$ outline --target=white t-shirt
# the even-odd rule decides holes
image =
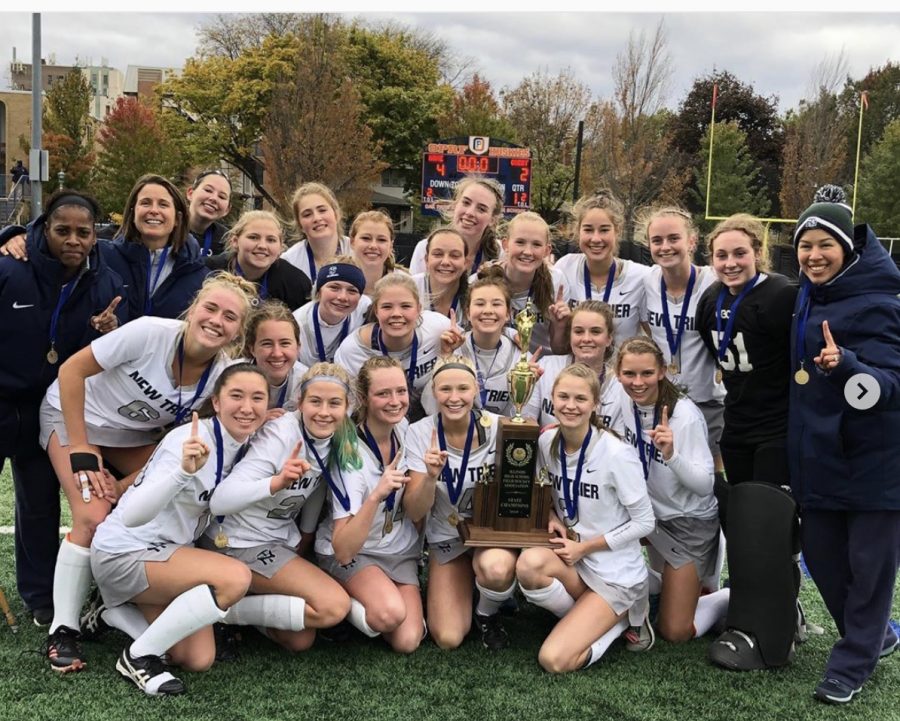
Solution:
[[[318,267],[314,273],[311,268],[307,251],[308,242],[305,238],[283,252],[281,257],[305,273],[315,288],[316,278]],[[351,254],[349,237],[345,236],[341,236],[339,240],[339,247],[335,255],[347,255]]]
[[[483,476],[486,468],[492,471],[495,463],[497,433],[499,425],[499,416],[486,411],[492,422],[486,429],[480,422],[476,421],[472,445],[465,474],[456,504],[451,503],[447,485],[442,476],[437,481],[434,502],[426,521],[426,537],[430,545],[459,539],[457,528],[449,522],[450,515],[455,512],[462,518],[471,519],[475,483]],[[432,432],[437,426],[437,415],[432,415],[410,425],[406,440],[405,457],[409,470],[427,473],[424,457],[431,444]],[[462,450],[447,444],[448,457],[446,467],[450,468],[454,484],[458,481],[462,460]]]
[[[269,398],[268,409],[280,407],[289,412],[297,411],[298,406],[299,394],[301,381],[303,377],[308,370],[308,366],[297,360],[291,369],[285,381],[279,386],[269,386]]]
[[[679,319],[684,311],[687,316],[677,356],[679,372],[673,373],[667,370],[668,377],[696,403],[714,400],[721,402],[725,394],[724,385],[715,382],[715,361],[706,349],[696,324],[697,305],[702,294],[717,279],[711,266],[696,266],[697,273],[688,308],[683,310],[683,297],[676,302],[668,298],[669,321],[674,340],[677,334]],[[645,306],[642,320],[648,323],[653,340],[661,348],[667,367],[672,360],[664,324],[660,284],[662,273],[660,266],[653,266],[645,279]]]
[[[418,241],[414,249],[409,267],[409,272],[413,275],[426,272],[426,264],[425,260],[426,256],[427,238]],[[497,260],[505,258],[507,256],[498,242],[498,250],[499,252]],[[482,263],[489,262],[482,252]],[[477,273],[478,268],[474,268],[474,272]],[[472,262],[477,258],[477,250],[476,255]]]
[[[210,456],[202,468],[195,474],[185,473],[181,467],[183,445],[191,433],[191,424],[178,426],[165,436],[131,486],[127,490],[111,513],[97,528],[92,543],[97,549],[109,553],[119,553],[143,550],[159,543],[190,545],[203,534],[210,520],[209,499],[216,486],[217,448],[211,419],[204,419],[198,424],[199,437],[210,447]],[[223,449],[223,480],[230,471],[241,445],[222,427]]]
[[[274,542],[294,547],[300,542],[300,534],[294,519],[302,512],[301,526],[304,533],[315,531],[320,510],[325,498],[325,481],[314,455],[303,438],[298,413],[289,413],[265,423],[254,439],[247,453],[220,485],[210,502],[211,515],[225,515],[221,526],[231,548],[245,548]],[[278,474],[299,440],[303,440],[302,455],[311,465],[311,469],[288,488],[270,494],[271,477]],[[316,449],[323,462],[327,462],[331,438],[316,441]],[[214,522],[207,534],[211,538],[215,537],[219,526]]]
[[[640,334],[640,322],[645,300],[645,279],[650,271],[649,267],[626,259],[616,258],[615,262],[617,267],[616,276],[611,287],[608,303],[614,313],[614,337],[617,345],[627,338]],[[605,285],[599,287],[591,282],[591,298],[587,297],[584,284],[585,258],[584,253],[571,253],[558,260],[554,267],[564,274],[568,281],[571,305],[590,299],[604,301]]]
[[[450,319],[432,311],[423,311],[415,333],[418,340],[418,345],[413,385],[410,391],[410,406],[408,417],[413,420],[424,415],[420,400],[423,389],[430,381],[430,373],[440,353],[440,335],[450,328]],[[360,339],[361,328],[344,340],[335,355],[335,363],[346,369],[352,378],[356,377],[363,364],[368,358],[383,355],[378,345],[363,345]],[[399,352],[392,351],[387,354],[399,361],[408,378],[411,359],[411,346]]]
[[[557,422],[552,397],[552,388],[556,378],[563,369],[574,363],[574,357],[570,355],[550,355],[538,359],[538,364],[545,370],[537,382],[528,403],[523,407],[523,416],[535,419],[541,427]],[[602,385],[600,402],[597,407],[597,413],[606,426],[621,434],[624,428],[617,401],[621,387],[612,367],[607,366]]]
[[[647,486],[656,517],[661,520],[683,517],[710,519],[718,516],[716,499],[713,494],[714,462],[708,446],[706,422],[702,413],[688,398],[680,398],[677,403],[673,414],[668,417],[673,436],[675,452],[668,462],[664,460],[660,451],[652,445],[646,432],[654,428],[654,406],[637,406],[641,422],[642,435],[648,468]],[[623,437],[640,460],[632,399],[621,388],[617,404],[625,426]]]
[[[562,522],[576,532],[582,540],[593,539],[607,534],[631,520],[626,506],[637,502],[648,495],[640,463],[628,447],[608,432],[598,433],[594,427],[591,441],[586,454],[577,494],[577,510],[574,520],[567,518],[562,479],[560,458],[551,456],[550,449],[557,436],[557,430],[546,430],[539,438],[538,468],[546,467],[552,484],[551,491],[555,511]],[[640,583],[648,576],[638,538],[618,548],[594,552],[584,557],[580,562],[606,582],[630,587]],[[566,456],[567,476],[570,484],[574,484],[579,454],[578,450]]]
[[[173,423],[180,408],[185,410],[184,419],[189,419],[191,409],[196,410],[211,393],[218,375],[233,362],[222,351],[213,359],[207,381],[201,393],[197,395],[197,385],[179,387],[171,373],[177,345],[185,327],[182,321],[144,315],[93,341],[90,347],[95,358],[104,371],[85,379],[84,419],[87,426],[147,432],[150,444],[154,432]],[[54,409],[61,410],[58,379],[47,389],[46,400]]]
[[[420,301],[423,307],[436,312],[432,304],[432,293],[426,271],[421,273],[417,273],[412,276],[418,290]],[[455,310],[457,324],[462,328],[468,327],[465,311],[462,303],[457,303]]]
[[[333,362],[335,355],[340,344],[346,337],[342,335],[344,320],[334,325],[329,325],[319,317],[321,334],[326,357],[322,359],[318,354],[314,328],[311,315],[314,307],[318,301],[312,301],[297,309],[293,314],[300,328],[300,351],[297,359],[309,367],[321,361]],[[371,304],[371,298],[363,294],[356,309],[349,314],[350,321],[346,338],[365,323],[364,318]]]

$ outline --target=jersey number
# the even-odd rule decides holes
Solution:
[[[267,518],[275,518],[283,520],[294,519],[300,511],[306,500],[305,496],[292,496],[282,501],[279,507],[274,508],[267,513]]]
[[[160,419],[160,413],[154,408],[143,401],[139,400],[135,400],[128,404],[122,406],[117,409],[118,413],[129,420],[143,422],[150,422]]]
[[[732,339],[732,342],[726,350],[725,357],[720,363],[724,370],[733,371],[737,370],[745,373],[753,370],[746,348],[742,332],[738,332]],[[718,339],[717,334],[713,334],[712,338],[714,346],[718,349]],[[737,358],[735,361],[735,355],[734,350],[737,350]]]

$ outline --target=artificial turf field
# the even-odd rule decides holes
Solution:
[[[488,719],[590,721],[654,721],[855,719],[900,721],[900,652],[882,662],[861,693],[846,707],[826,706],[811,699],[836,631],[812,583],[807,578],[800,593],[809,619],[826,630],[799,647],[795,663],[783,670],[731,674],[709,665],[704,654],[711,637],[676,646],[659,640],[648,653],[631,654],[616,644],[600,662],[583,671],[555,678],[543,672],[536,662],[538,647],[554,623],[549,614],[526,604],[505,622],[513,643],[508,650],[492,655],[472,636],[457,650],[445,653],[426,640],[417,652],[406,658],[393,653],[381,642],[356,636],[339,645],[319,639],[309,652],[293,656],[246,628],[237,661],[214,666],[208,674],[179,674],[189,689],[183,697],[150,699],[120,678],[113,666],[126,638],[114,632],[86,645],[88,670],[63,676],[53,673],[39,651],[46,633],[32,624],[15,590],[12,535],[0,533],[0,581],[20,625],[16,635],[0,620],[0,721],[93,721],[98,719],[245,721],[340,719],[346,721],[438,719],[442,721]],[[11,480],[7,469],[0,477],[0,527],[13,525]],[[895,595],[894,618],[900,617],[900,594]]]

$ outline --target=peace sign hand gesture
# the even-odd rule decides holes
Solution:
[[[104,334],[116,329],[118,326],[118,319],[114,312],[122,299],[122,296],[116,296],[111,302],[108,307],[99,314],[90,318],[90,322],[92,327],[97,331]]]
[[[300,457],[300,453],[303,444],[302,440],[298,440],[291,453],[285,461],[280,472],[273,477],[270,486],[272,493],[288,488],[294,482],[300,479],[311,467],[310,463],[304,458]]]
[[[424,455],[424,461],[426,465],[428,477],[435,480],[439,477],[448,458],[448,452],[439,449],[437,430],[433,428],[430,447]]]
[[[455,310],[451,309],[449,315],[451,323],[450,328],[442,333],[440,337],[441,343],[441,352],[442,356],[447,356],[451,355],[466,341],[462,331],[458,325]]]
[[[654,446],[659,449],[665,461],[670,460],[674,454],[674,440],[672,431],[668,421],[668,407],[663,405],[660,421],[655,428],[647,432]]]
[[[190,435],[184,443],[182,447],[182,456],[181,467],[184,472],[191,475],[195,474],[204,466],[210,455],[210,447],[199,437],[199,419],[196,411],[192,413],[192,422]]]
[[[393,492],[403,487],[410,479],[404,472],[397,469],[397,465],[401,456],[399,448],[391,462],[386,466],[377,486],[373,492],[373,494],[379,502],[384,500]]]
[[[833,371],[840,363],[842,359],[842,353],[840,348],[836,343],[830,331],[829,325],[827,319],[822,324],[822,330],[825,342],[825,346],[814,359],[815,364],[823,371],[827,373]]]

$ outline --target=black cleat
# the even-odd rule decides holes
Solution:
[[[489,616],[485,616],[475,613],[474,618],[475,623],[481,634],[481,638],[483,646],[492,651],[496,651],[504,649],[508,647],[510,642],[508,634],[503,626],[501,617],[499,613]]]
[[[102,618],[102,614],[106,608],[99,590],[95,590],[88,602],[87,609],[80,619],[80,624],[83,640],[95,640],[99,638],[111,628]]]
[[[87,664],[80,643],[80,633],[66,626],[60,626],[48,636],[47,645],[47,656],[54,671],[65,673],[82,670]]]
[[[183,683],[166,670],[162,659],[158,656],[148,655],[135,658],[130,655],[128,648],[125,648],[116,663],[116,668],[124,678],[131,681],[147,695],[158,696],[178,695],[185,692],[185,687]]]

